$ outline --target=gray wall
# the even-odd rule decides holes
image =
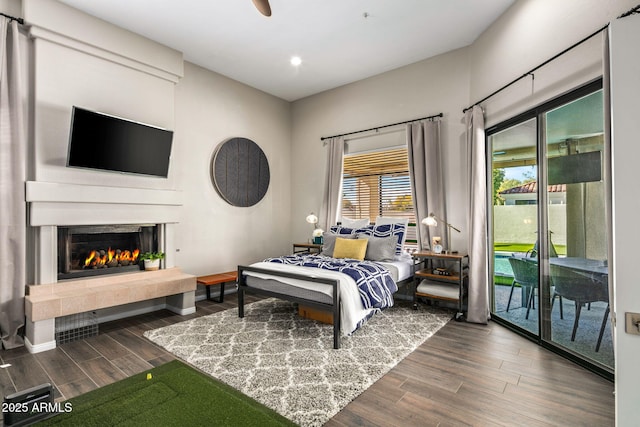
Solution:
[[[326,151],[319,138],[323,137],[443,113],[441,133],[449,222],[461,229],[462,233],[452,233],[453,245],[460,250],[466,250],[467,216],[466,169],[463,143],[464,137],[464,125],[461,121],[463,107],[468,103],[469,82],[468,49],[460,49],[449,53],[294,102],[292,110],[292,226],[294,240],[306,241],[310,230],[304,219],[311,211],[319,212],[323,195],[323,186],[326,164]],[[368,142],[362,138],[359,142],[360,149]]]
[[[185,63],[185,74],[176,87],[176,143],[179,150],[175,159],[177,182],[184,195],[184,207],[177,231],[178,264],[186,271],[198,275],[233,270],[240,264],[260,261],[269,256],[281,255],[290,249],[291,236],[290,173],[291,168],[290,119],[290,103],[189,63]],[[216,192],[210,178],[211,157],[217,145],[231,137],[243,137],[251,139],[261,147],[268,159],[271,175],[270,186],[264,198],[254,206],[242,208],[229,205]]]

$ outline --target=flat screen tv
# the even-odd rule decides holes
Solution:
[[[73,106],[67,166],[157,176],[166,178],[168,174],[173,132],[168,130]]]

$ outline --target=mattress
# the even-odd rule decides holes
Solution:
[[[303,287],[302,284],[285,283],[280,280],[287,280],[282,278],[275,279],[267,278],[268,276],[257,277],[254,272],[247,272],[247,277],[246,282],[247,286],[260,289],[288,295],[295,297],[332,305],[333,301],[332,294],[325,293],[316,289],[311,289]],[[313,284],[316,286],[328,286],[323,284]],[[251,266],[256,266],[255,264]]]
[[[340,287],[341,311],[341,331],[343,335],[348,335],[357,329],[360,322],[379,310],[374,308],[364,308],[358,288],[354,279],[344,273],[316,268],[268,262],[260,262],[250,265],[261,269],[283,271],[299,274],[308,277],[320,277],[338,280]],[[333,304],[332,285],[309,282],[304,280],[271,276],[267,273],[246,272],[247,277],[246,282],[247,286],[263,290],[267,290],[295,297],[328,304]],[[391,262],[380,262],[390,273],[395,282],[401,281],[411,276],[411,257],[403,257]]]
[[[367,309],[363,306],[356,283],[353,279],[344,273],[300,266],[295,266],[269,262],[259,262],[250,266],[267,270],[285,271],[310,277],[320,277],[338,280],[340,289],[341,311],[341,333],[348,336],[357,329],[360,322],[373,314],[379,309]],[[276,279],[267,273],[261,273],[246,271],[246,282],[247,286],[265,290],[275,291],[287,295],[295,296],[320,302],[327,302],[332,305],[333,299],[333,286],[319,283],[315,283],[297,279],[280,277]]]
[[[410,255],[401,255],[393,261],[389,262],[377,262],[383,265],[390,273],[393,279],[396,283],[400,282],[409,278],[412,276],[412,266],[413,262]]]

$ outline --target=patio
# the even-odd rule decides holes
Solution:
[[[571,350],[579,353],[612,369],[614,365],[614,359],[611,329],[608,324],[605,330],[600,348],[597,353],[595,349],[602,321],[607,305],[603,302],[592,303],[589,311],[586,307],[582,309],[576,336],[573,343],[570,339],[575,316],[575,306],[573,301],[563,299],[563,306],[564,319],[560,319],[559,301],[555,300],[551,316],[553,341]],[[522,306],[520,287],[514,290],[509,312],[506,311],[511,285],[506,285],[494,285],[495,295],[495,312],[498,316],[527,330],[537,333],[538,329],[539,304],[537,295],[535,299],[535,309],[531,309],[529,320],[525,319],[526,307]]]

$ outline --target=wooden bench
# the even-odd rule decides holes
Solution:
[[[229,272],[213,274],[205,276],[200,276],[196,278],[197,283],[206,287],[206,294],[208,300],[212,300],[216,302],[222,303],[224,299],[224,292],[226,283],[235,283],[237,280],[237,271],[231,271]],[[212,285],[221,285],[219,298],[217,300],[211,298],[210,289]]]

